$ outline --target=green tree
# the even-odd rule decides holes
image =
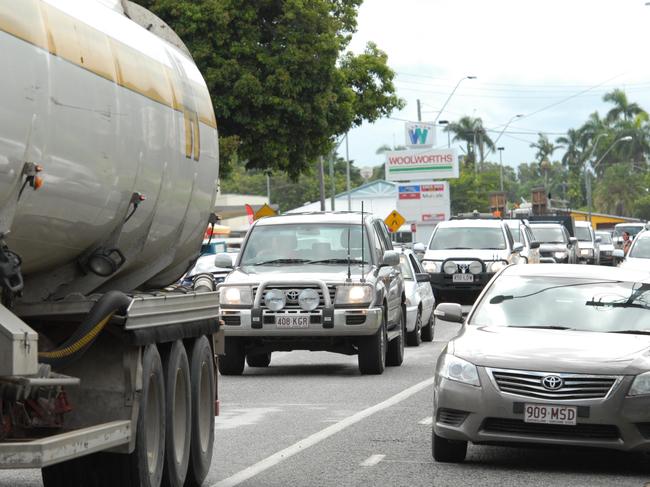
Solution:
[[[248,169],[271,169],[285,171],[294,178],[310,169],[317,157],[329,153],[334,139],[365,120],[372,122],[405,104],[395,94],[393,82],[394,73],[387,65],[387,57],[375,44],[369,43],[361,55],[344,52],[356,27],[357,10],[362,0],[176,0],[136,0],[165,20],[186,43],[205,79],[211,94],[219,125],[222,162],[232,161],[235,152]]]
[[[483,163],[485,157],[486,147],[491,150],[495,149],[494,143],[488,135],[481,118],[475,118],[468,116],[463,116],[458,121],[447,124],[444,130],[454,134],[453,141],[464,143],[466,147],[467,161],[474,165],[476,165],[478,152],[480,162]]]
[[[574,129],[569,129],[566,135],[557,138],[556,141],[558,145],[566,150],[561,161],[566,170],[567,175],[566,188],[566,195],[571,207],[580,207],[585,203],[584,199],[583,184],[584,176],[583,172],[584,158],[584,148],[581,143],[579,130]]]
[[[606,122],[610,124],[614,123],[622,118],[625,121],[631,120],[635,116],[645,111],[636,103],[630,103],[625,92],[620,89],[615,89],[603,96],[603,101],[613,103],[614,107],[610,109],[605,118]]]

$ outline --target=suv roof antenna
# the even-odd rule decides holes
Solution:
[[[364,265],[365,258],[364,251],[364,232],[365,234],[364,227],[364,202],[362,199],[361,206],[361,277],[360,282],[365,282]]]
[[[351,227],[352,226],[348,225],[347,236],[347,262],[348,266],[347,273],[347,277],[346,282],[351,282],[351,252],[350,243]]]

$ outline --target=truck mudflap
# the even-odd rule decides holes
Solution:
[[[11,469],[42,468],[86,455],[102,451],[129,443],[132,434],[131,421],[127,420],[121,420],[106,423],[86,428],[70,431],[45,438],[27,441],[0,443],[0,469]]]

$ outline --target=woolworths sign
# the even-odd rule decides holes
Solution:
[[[390,181],[404,181],[425,180],[459,178],[459,172],[458,159],[455,150],[440,150],[426,149],[424,150],[412,150],[394,151],[386,152],[386,179]]]

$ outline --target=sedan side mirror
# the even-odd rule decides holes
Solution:
[[[230,255],[226,253],[220,253],[215,255],[214,263],[215,267],[226,268],[233,268],[233,263],[231,255]]]
[[[519,253],[524,249],[524,245],[522,243],[518,242],[513,245],[513,253]]]
[[[540,242],[536,241],[532,241],[530,244],[530,248],[532,249],[536,249],[540,248]]]
[[[423,243],[419,242],[418,242],[414,244],[412,249],[414,253],[420,253],[424,254],[426,251],[426,247]]]
[[[430,282],[430,275],[427,273],[417,273],[416,276],[416,281],[420,283],[421,282]]]
[[[441,303],[435,308],[434,312],[434,316],[438,319],[445,321],[456,323],[463,323],[462,308],[460,304],[454,303]]]
[[[381,267],[394,267],[400,265],[400,257],[397,251],[388,250],[384,252],[382,260]]]

